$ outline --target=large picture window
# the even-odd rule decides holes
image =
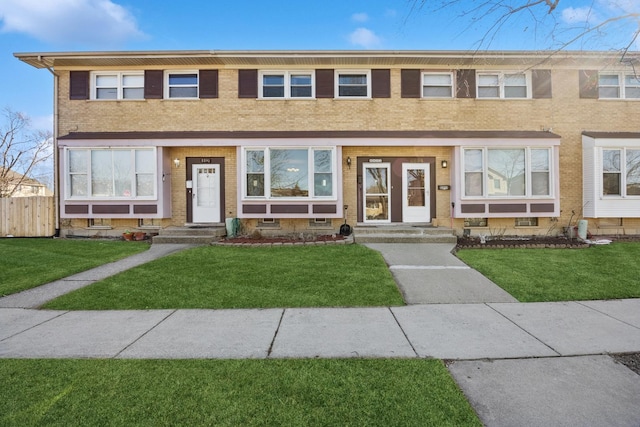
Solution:
[[[619,149],[602,149],[602,179],[603,186],[602,191],[604,196],[640,196],[640,149]]]
[[[255,198],[283,199],[288,198],[327,198],[334,197],[335,181],[334,183],[335,172],[334,149],[308,148],[288,148],[270,147],[257,149],[248,149],[244,150],[245,164],[245,197]]]
[[[464,165],[464,197],[472,197],[504,198],[521,197],[546,197],[551,196],[551,164],[549,148],[525,147],[523,148],[476,148],[464,149],[463,161]]]
[[[155,150],[151,148],[145,149],[67,149],[67,198],[76,198],[123,199],[142,198],[153,198],[155,194],[156,168],[155,163]]]

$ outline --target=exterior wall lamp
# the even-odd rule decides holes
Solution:
[[[441,167],[443,168],[447,168],[448,166],[448,161],[446,160],[442,160],[441,163]]]
[[[178,168],[179,168],[180,164],[180,160],[176,157],[173,162],[174,162],[175,167]]]
[[[350,157],[347,157],[346,162],[347,165],[350,170],[351,168],[352,161]]]

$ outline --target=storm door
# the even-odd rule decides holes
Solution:
[[[363,163],[364,187],[363,195],[364,215],[364,223],[391,223],[390,212],[390,200],[391,196],[390,175],[390,163]]]

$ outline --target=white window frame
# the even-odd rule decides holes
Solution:
[[[166,70],[164,74],[164,99],[179,100],[195,100],[199,99],[199,90],[200,78],[198,70]],[[197,81],[196,85],[191,84],[185,85],[170,85],[170,77],[176,75],[191,75],[195,74]],[[185,97],[171,97],[170,92],[171,88],[177,88],[181,87],[188,88],[194,87],[195,86],[196,90],[195,96]]]
[[[461,199],[466,200],[478,200],[476,199],[491,200],[528,199],[554,199],[555,177],[553,173],[554,169],[554,164],[553,147],[549,146],[513,146],[495,147],[485,146],[481,147],[471,146],[461,148],[461,169],[460,173],[461,191]],[[524,150],[525,154],[524,164],[525,166],[525,195],[515,195],[493,196],[489,195],[489,186],[495,186],[495,181],[489,178],[489,171],[488,162],[489,150]],[[466,150],[482,150],[482,187],[480,195],[465,195],[466,179],[465,154]],[[540,170],[533,170],[531,163],[531,150],[547,150],[548,154],[548,181],[549,183],[548,194],[544,195],[533,195],[532,176],[533,172],[540,172]]]
[[[156,158],[157,158],[157,151],[155,147],[111,147],[66,147],[64,150],[65,168],[64,172],[65,176],[65,200],[155,200],[157,197],[157,178],[158,174]],[[92,176],[91,153],[94,151],[111,152],[116,151],[130,151],[131,166],[130,177],[131,186],[130,195],[114,196],[94,196],[92,193]],[[73,196],[71,193],[71,176],[69,156],[71,152],[82,152],[86,157],[86,170],[74,172],[74,174],[86,176],[86,188],[84,196]],[[136,170],[136,151],[151,151],[154,159],[151,172],[143,172]],[[152,174],[153,187],[152,194],[147,196],[139,196],[136,194],[137,190],[137,177],[144,174]]]
[[[372,95],[372,91],[371,70],[336,70],[335,72],[334,91],[336,99],[371,99]],[[366,96],[350,96],[340,95],[340,87],[344,85],[340,85],[340,75],[364,75],[367,81],[366,84],[367,91]]]
[[[126,100],[144,100],[144,72],[140,71],[100,71],[100,72],[91,72],[91,86],[90,99],[93,100],[103,101]],[[109,98],[98,98],[97,91],[101,88],[97,82],[99,77],[104,77],[106,76],[111,76],[115,77],[117,81],[116,86],[108,86],[116,89],[117,94],[115,99]],[[142,86],[127,86],[123,83],[126,76],[131,76],[142,77]],[[125,98],[124,90],[129,88],[142,89],[143,92],[141,98]]]
[[[531,74],[529,71],[525,72],[509,71],[481,71],[476,73],[476,93],[477,99],[503,99],[507,100],[532,99],[532,91]],[[507,97],[505,88],[510,86],[505,84],[506,78],[512,75],[523,75],[525,78],[525,83],[526,97]],[[480,83],[481,76],[496,76],[498,81],[497,86],[482,86]],[[498,87],[498,96],[496,97],[481,96],[480,91],[481,87]]]
[[[421,75],[421,97],[425,99],[452,99],[454,96],[455,84],[454,77],[454,73],[450,72],[422,72]],[[427,96],[425,93],[425,87],[448,87],[450,90],[450,96]],[[434,84],[426,84],[425,79],[429,76],[445,76],[449,76],[450,80],[450,85]]]
[[[599,73],[598,78],[598,99],[605,100],[619,100],[623,99],[632,100],[640,100],[640,95],[636,97],[629,97],[627,93],[629,88],[633,88],[640,92],[640,76],[632,73],[618,72],[603,72],[605,71]],[[615,76],[617,79],[617,85],[609,84],[601,84],[601,78],[604,76]],[[613,88],[617,89],[617,96],[601,96],[601,88]],[[629,77],[633,78],[638,82],[635,84],[627,85],[627,78]]]
[[[291,99],[304,100],[315,99],[315,72],[309,70],[303,71],[290,71],[266,70],[259,72],[258,85],[258,99],[273,100]],[[283,96],[279,97],[264,96],[264,76],[283,76],[283,83],[284,91]],[[291,82],[292,77],[296,76],[301,75],[310,77],[311,95],[307,97],[305,96],[292,96],[292,90],[293,86]]]
[[[598,154],[599,156],[601,184],[599,189],[601,196],[605,199],[616,199],[625,198],[640,199],[640,195],[630,195],[627,193],[628,175],[627,161],[628,151],[640,151],[640,148],[621,146],[619,147],[601,147]],[[615,173],[619,175],[620,194],[604,194],[604,173],[608,173],[612,174]],[[604,156],[604,151],[618,151],[620,156],[619,161],[620,164],[619,171],[605,171]]]
[[[248,201],[253,200],[285,201],[289,202],[294,201],[307,201],[312,200],[333,201],[337,200],[338,188],[338,183],[337,179],[338,171],[336,148],[332,146],[328,147],[310,146],[268,146],[266,147],[243,147],[242,152],[242,200]],[[308,196],[293,197],[271,196],[271,161],[270,150],[307,150],[307,178]],[[264,191],[264,196],[251,196],[247,195],[248,178],[249,171],[247,169],[247,151],[259,151],[263,152],[264,159],[263,172],[250,172],[257,174],[263,173]],[[315,175],[321,173],[327,172],[316,171],[314,161],[316,151],[331,151],[331,181],[332,195],[322,196],[315,195]]]

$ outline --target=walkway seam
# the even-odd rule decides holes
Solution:
[[[285,313],[286,309],[282,309],[281,317],[280,318],[275,332],[267,352],[266,358],[270,357],[273,351],[273,347],[281,326]]]
[[[0,342],[10,339],[16,336],[35,328],[40,326],[50,321],[58,318],[70,312],[68,311],[63,311],[58,315],[43,321],[30,327],[5,338],[1,339]],[[27,310],[31,310],[31,308],[18,308],[20,309]],[[10,309],[14,307],[1,307]]]
[[[117,358],[125,351],[157,327],[175,313],[179,310],[177,309],[172,310],[168,315],[163,318],[150,328],[133,341],[127,345],[115,354],[112,358],[113,359]]]
[[[640,329],[640,327],[613,316],[613,315],[607,313],[599,310],[593,307],[591,307],[583,303],[585,301],[572,301],[574,302],[588,309],[589,309],[606,316],[612,319],[632,327],[636,329]]]
[[[492,303],[483,303],[488,307],[511,323],[524,332],[548,348],[559,356],[562,356],[562,353],[561,353],[551,346],[537,337],[527,330],[508,317],[491,305]]]
[[[396,322],[396,323],[400,329],[411,348],[417,358],[420,358],[420,356],[413,344],[407,335],[403,328],[392,309],[392,307],[387,307],[387,308]]]

